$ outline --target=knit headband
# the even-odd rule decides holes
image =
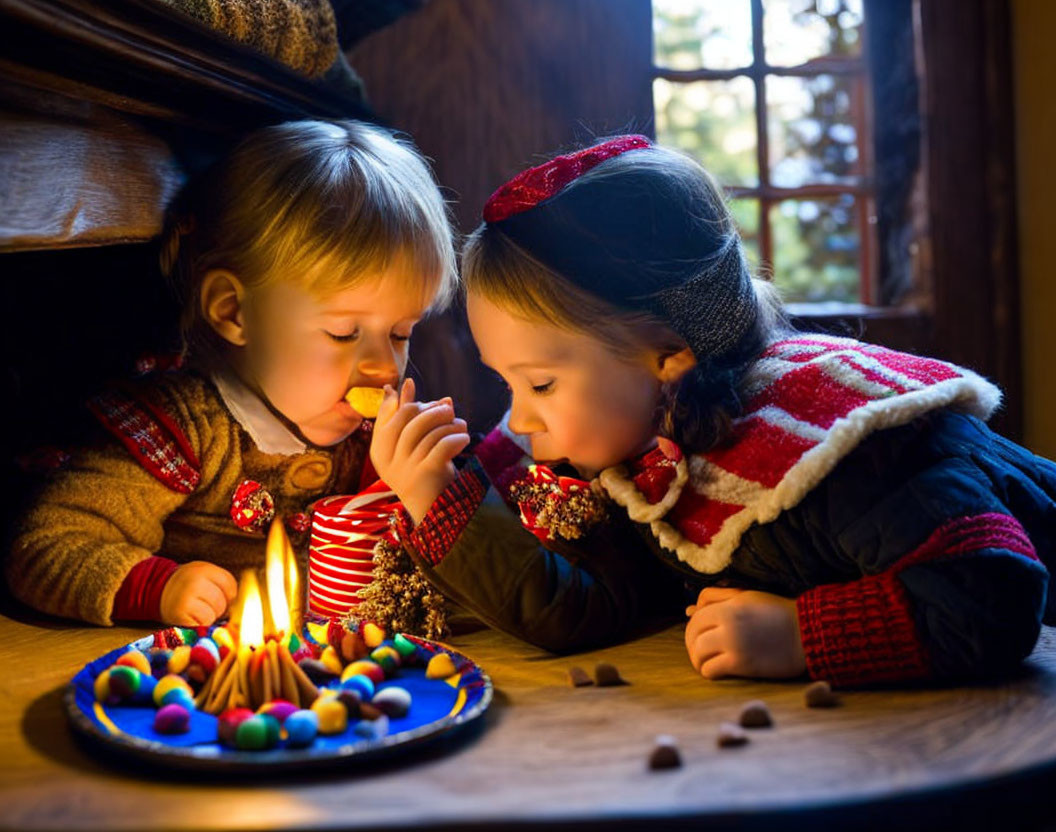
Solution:
[[[658,168],[643,169],[639,175],[611,176],[570,188],[587,171],[612,158],[653,146],[645,136],[628,134],[523,171],[496,190],[486,204],[482,215],[488,226],[500,232],[545,265],[593,295],[627,310],[652,312],[678,332],[701,361],[717,359],[734,347],[754,323],[758,308],[738,234],[717,235],[701,229],[702,192],[686,185],[685,179]]]

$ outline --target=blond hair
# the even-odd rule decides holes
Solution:
[[[417,283],[405,288],[420,291],[434,310],[444,308],[458,288],[449,211],[427,164],[410,143],[377,126],[348,120],[287,122],[257,130],[243,139],[231,152],[186,187],[168,213],[161,243],[160,265],[182,302],[181,330],[188,353],[207,362],[217,351],[217,337],[203,318],[199,296],[202,279],[210,269],[228,269],[249,289],[278,280],[291,280],[320,296],[348,287],[389,266],[396,258],[405,258]]]

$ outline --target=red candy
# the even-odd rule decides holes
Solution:
[[[254,716],[254,712],[247,708],[232,708],[221,713],[217,720],[218,740],[224,745],[231,747],[237,746],[235,740],[238,727],[244,721]]]

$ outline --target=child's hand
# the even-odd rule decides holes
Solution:
[[[160,605],[161,620],[166,624],[182,626],[207,626],[216,621],[226,610],[229,604],[237,596],[237,581],[230,572],[209,562],[194,561],[179,566],[172,574],[163,588]]]
[[[709,680],[730,676],[762,678],[791,678],[805,673],[806,663],[802,646],[795,601],[769,593],[728,588],[708,587],[701,592],[695,605],[688,607],[686,612],[690,617],[685,634],[685,641],[691,662],[696,670]]]
[[[455,477],[455,469],[452,461],[470,442],[466,421],[455,418],[451,399],[443,399],[436,402],[420,403],[414,401],[415,389],[413,381],[406,379],[398,396],[388,385],[374,427],[370,454],[372,463],[379,476],[398,496],[415,523],[420,523],[434,502]]]

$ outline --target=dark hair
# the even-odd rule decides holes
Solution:
[[[527,320],[542,321],[596,338],[622,359],[633,360],[649,349],[672,355],[689,345],[655,312],[619,307],[583,288],[544,263],[493,225],[484,223],[469,236],[461,253],[464,288]],[[728,435],[732,420],[742,412],[740,389],[744,374],[768,343],[790,328],[773,285],[764,279],[752,277],[754,321],[727,351],[718,356],[695,354],[697,364],[677,383],[663,390],[657,409],[656,430],[690,452],[702,452],[716,445]],[[566,189],[596,188],[604,192],[606,179],[620,184],[623,189],[680,188],[695,195],[693,216],[685,224],[688,233],[706,235],[709,250],[720,250],[737,231],[721,191],[702,166],[673,150],[652,146],[608,159],[574,180]],[[635,258],[632,266],[645,291],[670,284],[674,260],[660,251],[656,256]],[[575,240],[568,244],[604,246],[605,240]]]

